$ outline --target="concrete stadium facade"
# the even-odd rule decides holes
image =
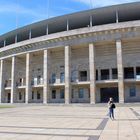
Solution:
[[[113,97],[116,102],[124,103],[125,102],[140,102],[140,2],[132,3],[101,8],[81,12],[63,16],[53,18],[29,25],[15,30],[0,36],[0,103],[63,103],[67,104],[74,103],[89,103],[91,104],[103,102],[107,102],[109,97]]]

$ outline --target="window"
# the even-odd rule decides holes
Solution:
[[[71,82],[75,82],[77,78],[77,71],[73,71],[71,74]]]
[[[23,85],[22,84],[22,78],[20,78],[19,81],[19,86]]]
[[[80,79],[78,80],[83,81],[87,81],[87,71],[80,71],[79,75],[80,77]]]
[[[79,90],[79,98],[84,98],[84,90],[85,89],[81,88]]]
[[[39,76],[41,75],[37,76],[37,84],[41,84],[41,76]]]
[[[140,67],[136,67],[136,79],[140,79]]]
[[[107,69],[103,69],[105,70],[101,70],[101,80],[108,80],[109,78],[109,70]]]
[[[132,97],[136,96],[136,88],[137,87],[134,86],[130,87],[130,92],[129,90],[130,94],[130,97]]]
[[[129,79],[134,78],[134,71],[133,67],[127,67],[129,68],[124,68],[124,77],[125,79]]]
[[[37,93],[37,100],[40,100],[41,98],[41,96],[38,90]]]
[[[88,87],[88,98],[90,98],[90,89]]]
[[[63,83],[64,83],[64,77],[65,79],[64,72],[61,72],[60,75],[60,82]]]
[[[22,95],[20,91],[19,94],[19,100],[22,100]]]
[[[73,100],[74,96],[74,89],[72,89],[71,99],[72,98]]]
[[[39,79],[35,78],[33,80],[33,85],[37,85],[38,84],[38,80]]]
[[[118,79],[118,75],[117,68],[113,68],[112,71],[112,79]]]
[[[32,91],[32,99],[34,99],[34,91]]]
[[[56,81],[56,74],[54,72],[52,75],[52,83],[55,83]]]
[[[63,99],[64,99],[64,89],[61,89],[60,92],[60,98]]]
[[[98,70],[96,70],[96,80],[98,80]]]
[[[52,99],[56,99],[56,90],[52,90]]]
[[[4,86],[5,87],[9,86],[8,85],[8,80],[6,80]]]
[[[22,78],[19,79],[20,83],[22,82]]]

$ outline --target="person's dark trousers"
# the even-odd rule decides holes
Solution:
[[[114,109],[113,108],[109,108],[109,117],[114,119]]]

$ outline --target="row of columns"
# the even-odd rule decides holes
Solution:
[[[89,46],[89,61],[90,77],[90,103],[92,104],[96,103],[96,73],[95,58],[95,47],[93,43],[90,43]],[[117,61],[118,77],[118,81],[119,97],[119,103],[124,103],[124,77],[123,66],[122,51],[122,44],[121,40],[116,40],[116,49]]]
[[[90,78],[90,103],[92,104],[96,103],[96,74],[95,55],[95,47],[93,43],[90,43],[89,46],[89,60]],[[121,40],[117,40],[116,43],[117,60],[118,74],[118,79],[119,97],[119,102],[122,103],[124,102],[124,89],[123,70],[122,49]],[[70,59],[71,61],[71,47],[69,46],[65,46],[65,51],[64,49],[65,55],[65,103],[68,104],[70,103],[70,96],[71,90],[70,77],[71,71],[70,73],[71,64]],[[48,75],[49,63],[49,52],[46,48],[46,50],[44,50],[44,77],[43,96],[43,103],[46,104],[48,103],[49,87],[49,79]],[[30,53],[27,53],[26,56],[26,88],[25,102],[28,103],[30,102],[32,89],[31,84],[31,57]],[[16,81],[15,77],[16,73],[16,58],[14,55],[12,58],[11,81],[11,103],[14,103],[15,96],[16,90]],[[4,92],[4,83],[3,79],[4,75],[3,76],[4,68],[4,60],[1,60],[0,67],[0,104],[3,100]]]

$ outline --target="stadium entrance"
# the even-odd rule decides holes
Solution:
[[[100,91],[101,98],[101,102],[104,103],[108,102],[109,98],[112,97],[114,101],[114,102],[118,102],[119,100],[118,91],[118,87],[110,87],[108,88],[101,88]]]

